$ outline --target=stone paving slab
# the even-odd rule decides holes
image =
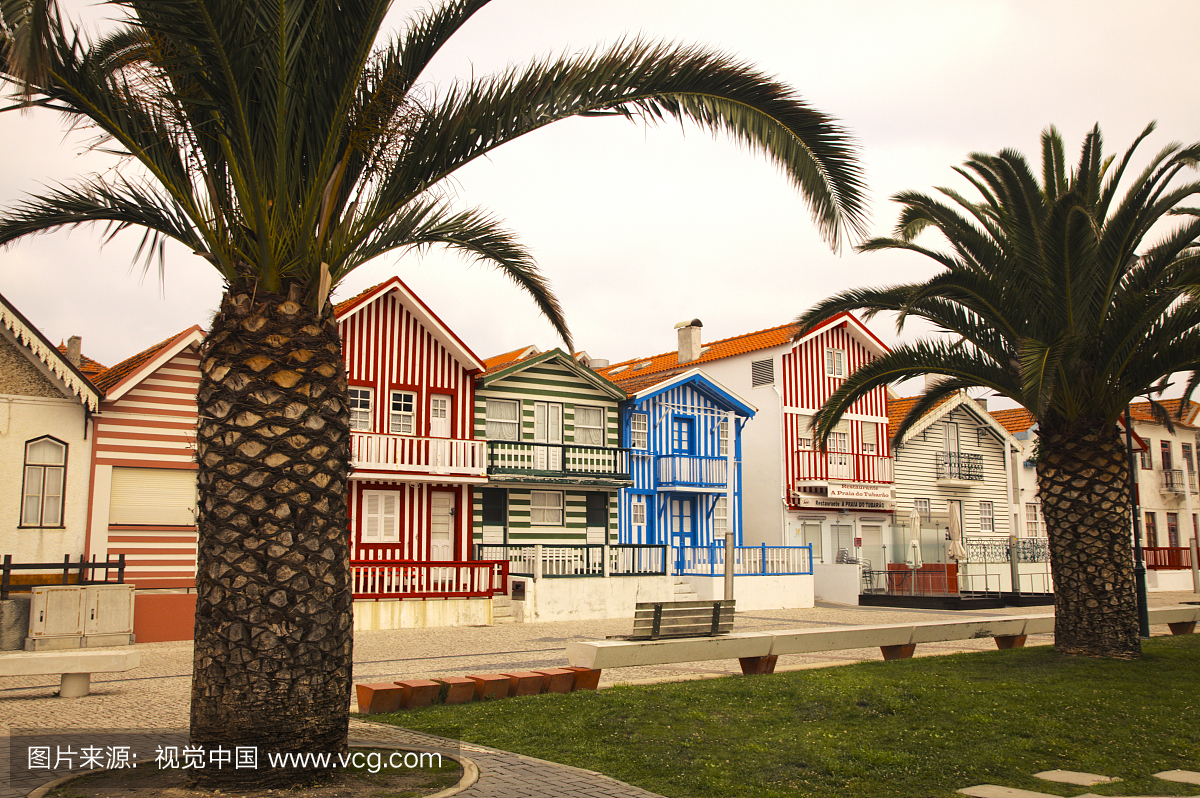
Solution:
[[[1153,774],[1158,778],[1174,782],[1200,785],[1200,772],[1179,770],[1172,770]]]
[[[994,785],[977,785],[972,787],[962,788],[955,792],[975,798],[1059,798],[1047,793],[1037,792]]]
[[[1061,770],[1051,770],[1032,774],[1037,778],[1049,781],[1085,786],[1092,786],[1096,784],[1119,781],[1120,779],[1090,773]]]

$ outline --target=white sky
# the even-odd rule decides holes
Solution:
[[[886,198],[899,191],[966,185],[950,171],[972,152],[1016,148],[1038,164],[1040,131],[1052,123],[1062,131],[1072,161],[1087,130],[1099,121],[1109,153],[1121,153],[1151,119],[1160,127],[1141,151],[1147,157],[1170,141],[1200,139],[1200,102],[1194,52],[1200,6],[1193,1],[1143,3],[926,0],[859,2],[689,0],[495,0],[439,55],[427,77],[438,86],[545,55],[583,50],[633,35],[707,45],[730,52],[795,87],[806,101],[841,120],[859,142],[869,190],[872,234],[890,233],[898,208]],[[700,317],[706,342],[786,323],[816,301],[846,288],[923,279],[933,273],[931,262],[906,253],[833,254],[816,233],[804,202],[774,168],[724,139],[674,125],[648,129],[617,118],[564,121],[508,145],[456,174],[458,203],[495,212],[531,248],[562,301],[578,348],[612,362],[675,348],[674,323]],[[179,247],[170,250],[163,280],[129,264],[141,234],[129,230],[102,248],[99,227],[25,239],[0,252],[0,291],[53,341],[81,334],[85,353],[108,366],[194,323],[206,326],[220,299],[221,283],[206,262]],[[496,273],[445,251],[384,257],[351,274],[334,296],[341,299],[397,273],[482,358],[534,343],[544,349],[560,345],[529,299]],[[0,208],[48,184],[109,167],[99,155],[81,155],[86,136],[65,137],[56,114],[0,113]],[[66,0],[75,17],[104,20],[111,12],[79,0]],[[398,0],[388,25],[400,26],[418,2]],[[896,338],[890,321],[878,319],[871,326],[889,343]]]

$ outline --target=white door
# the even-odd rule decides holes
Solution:
[[[886,570],[886,566],[884,558],[882,526],[875,524],[861,524],[859,530],[862,541],[860,557],[865,560],[869,560],[873,569]]]
[[[447,491],[431,491],[430,531],[430,559],[444,561],[453,559],[453,521],[454,493]]]
[[[538,402],[535,406],[534,441],[538,443],[557,445],[535,446],[534,469],[557,471],[562,470],[562,453],[561,444],[563,440],[562,421],[562,404]]]
[[[447,395],[433,394],[429,398],[429,437],[434,438],[449,438],[451,434],[451,421],[450,417],[451,397]],[[431,451],[430,465],[440,469],[449,465],[448,442],[444,441],[430,441]]]

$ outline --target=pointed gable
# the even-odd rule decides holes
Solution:
[[[76,397],[90,410],[95,410],[99,404],[100,393],[80,370],[68,361],[65,354],[61,352],[4,297],[0,294],[0,326],[11,339],[12,351],[19,354],[27,362],[62,395]]]

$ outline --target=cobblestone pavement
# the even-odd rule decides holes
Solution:
[[[192,651],[191,642],[138,644],[142,666],[128,673],[94,675],[91,695],[71,700],[55,697],[59,682],[56,676],[0,677],[0,728],[6,736],[12,730],[134,730],[152,740],[180,740],[187,725]],[[629,619],[385,631],[357,633],[355,643],[355,682],[370,682],[551,667],[565,664],[566,643],[628,633]],[[734,625],[737,631],[930,621],[1043,612],[1051,608],[1009,608],[965,612],[823,605],[811,609],[739,612]],[[478,760],[483,775],[467,796],[506,796],[545,795],[544,778],[562,779],[579,771],[481,747],[467,756]],[[708,678],[739,672],[737,662],[724,660],[604,670],[600,685]],[[878,647],[810,655],[781,656],[776,671],[793,670],[882,659]],[[995,650],[991,638],[917,646],[916,657],[967,651]],[[24,795],[46,776],[7,784],[9,746],[0,746],[0,798]],[[560,795],[598,796],[639,794],[633,788],[599,776],[595,788],[578,785]],[[1152,607],[1197,600],[1194,592],[1150,593]],[[355,722],[354,733],[382,734],[374,724]],[[1027,645],[1051,644],[1050,635],[1031,636]],[[393,733],[399,743],[414,737],[402,730]],[[1152,629],[1154,634],[1167,634],[1166,626]],[[537,775],[545,767],[555,772]]]

